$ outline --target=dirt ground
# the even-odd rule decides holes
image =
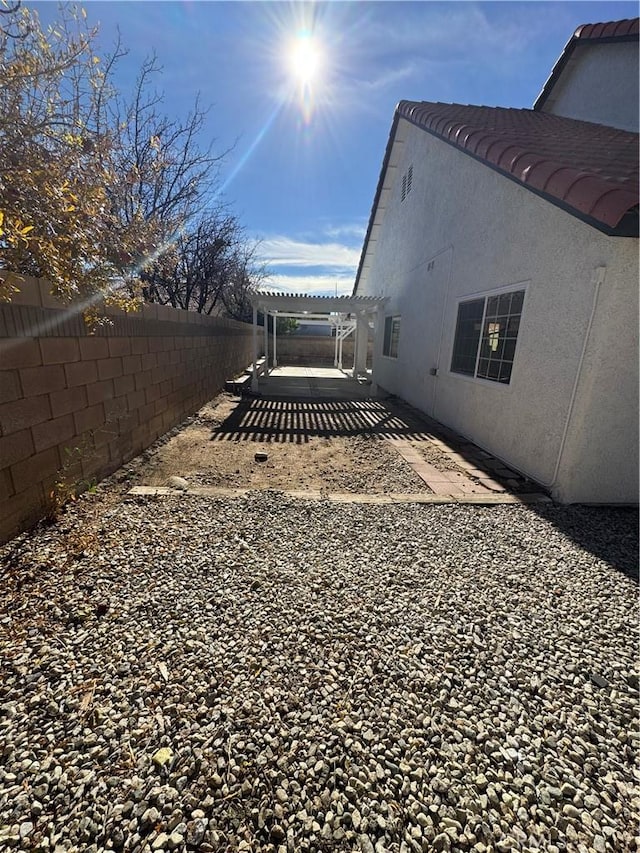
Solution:
[[[442,471],[465,473],[464,469],[454,462],[435,445],[429,442],[421,441],[419,442],[411,442],[411,447],[419,452],[425,461]]]
[[[227,488],[298,490],[310,489],[330,492],[379,493],[431,492],[428,487],[383,437],[372,432],[344,429],[344,423],[322,413],[322,429],[290,429],[294,415],[280,411],[277,426],[255,428],[257,417],[246,404],[228,394],[222,394],[203,407],[182,429],[173,431],[165,442],[147,452],[142,466],[135,474],[135,485],[166,486],[172,476],[181,476],[191,486],[213,486]],[[256,453],[267,453],[266,461],[256,461]],[[439,454],[446,465],[446,456]]]

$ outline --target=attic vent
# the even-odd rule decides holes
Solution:
[[[412,187],[413,165],[410,165],[407,171],[403,174],[402,178],[401,201],[404,201],[407,196],[410,192]]]

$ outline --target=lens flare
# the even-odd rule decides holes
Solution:
[[[311,124],[313,114],[323,96],[326,86],[327,69],[326,54],[323,43],[317,32],[315,27],[305,26],[298,29],[296,35],[283,46],[282,55],[288,78],[288,98],[298,105],[303,124],[307,126]]]
[[[323,52],[317,41],[308,33],[301,33],[291,46],[288,59],[290,72],[297,83],[304,87],[309,86],[319,79],[322,68]]]

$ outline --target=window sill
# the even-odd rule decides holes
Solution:
[[[500,388],[503,392],[509,390],[513,390],[513,380],[509,383],[503,383],[479,377],[471,376],[449,370],[447,373],[449,377],[491,388]]]

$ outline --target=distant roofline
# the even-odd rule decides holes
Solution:
[[[638,42],[639,38],[639,17],[612,22],[580,25],[575,31],[565,46],[561,55],[553,67],[551,72],[533,106],[534,110],[541,111],[577,46],[583,44],[605,43]]]

